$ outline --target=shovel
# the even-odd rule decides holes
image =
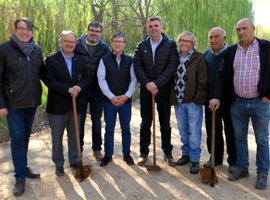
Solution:
[[[77,168],[76,177],[76,178],[80,178],[80,182],[81,182],[85,179],[91,176],[92,169],[91,165],[89,165],[83,166],[82,161],[82,156],[80,147],[79,132],[78,125],[77,112],[76,105],[76,101],[74,96],[72,96],[73,108],[74,117],[75,125],[76,134],[77,146],[78,151],[79,167]]]
[[[213,187],[216,185],[214,184],[219,182],[218,181],[215,170],[214,169],[215,148],[215,111],[216,110],[212,111],[212,129],[211,146],[211,168],[201,168],[200,171],[203,183],[208,184],[210,181],[210,186]]]
[[[146,165],[144,166],[148,169],[146,170],[161,170],[161,168],[157,165],[156,164],[156,149],[155,134],[155,97],[152,93],[152,111],[153,127],[153,165]]]

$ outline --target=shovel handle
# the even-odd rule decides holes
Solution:
[[[214,167],[215,149],[215,110],[213,110],[212,113],[212,127],[211,142],[211,167]]]
[[[155,167],[156,164],[156,144],[155,137],[156,139],[155,134],[155,97],[152,93],[152,112],[153,128],[153,163]]]
[[[80,162],[81,160],[81,151],[80,147],[79,132],[78,123],[77,112],[76,105],[76,101],[74,96],[72,96],[73,110],[74,116],[75,126],[76,136],[77,142],[78,156]]]

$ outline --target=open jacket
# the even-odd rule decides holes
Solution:
[[[184,97],[182,104],[184,103],[188,103],[192,102],[198,105],[206,104],[207,100],[207,69],[205,59],[203,54],[195,50],[194,51],[187,66],[186,67],[186,71],[187,81],[185,86]],[[177,100],[174,88],[175,84],[173,78],[171,82],[170,99],[170,104],[173,105],[178,105],[178,100]]]

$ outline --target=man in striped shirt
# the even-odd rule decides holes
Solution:
[[[267,186],[267,177],[269,169],[269,152],[268,135],[270,91],[270,42],[254,37],[255,26],[252,20],[247,18],[243,18],[237,24],[237,32],[239,40],[237,44],[230,47],[228,49],[221,64],[215,84],[213,99],[209,100],[209,107],[212,111],[218,109],[223,90],[225,91],[229,102],[232,104],[231,109],[232,120],[235,132],[235,141],[237,153],[236,170],[227,177],[231,181],[235,181],[241,178],[249,176],[248,167],[249,167],[248,148],[247,139],[249,118],[251,118],[257,145],[256,166],[257,164],[257,181],[255,187],[258,189],[265,189]]]

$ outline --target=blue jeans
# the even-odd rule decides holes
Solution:
[[[165,155],[170,155],[173,148],[171,144],[171,134],[170,119],[170,115],[171,107],[169,101],[169,95],[165,95],[167,96],[158,97],[154,98],[157,105],[157,109],[159,116],[160,127],[161,137],[161,143],[162,143],[161,147]],[[140,100],[141,108],[140,107],[142,122],[141,121],[140,136],[140,153],[148,155],[149,153],[149,146],[151,142],[151,135],[152,115],[152,100],[153,99],[140,96]]]
[[[131,102],[128,102],[121,106],[117,107],[115,106],[110,102],[103,100],[104,114],[105,124],[106,122],[105,131],[105,141],[104,145],[105,149],[105,153],[108,157],[112,157],[114,150],[114,135],[115,125],[117,116],[117,112],[119,115],[119,119],[122,132],[122,153],[124,156],[131,153],[130,152],[131,136],[130,130],[131,110]]]
[[[232,120],[235,132],[235,141],[237,152],[237,159],[236,164],[248,171],[249,164],[249,160],[247,138],[248,130],[249,118],[251,118],[257,145],[256,159],[257,173],[264,173],[268,175],[269,167],[269,146],[268,139],[269,131],[268,133],[269,115],[269,103],[264,103],[258,98],[249,99],[241,98],[236,96],[234,99],[233,105],[231,106],[231,110]]]
[[[192,103],[183,103],[185,104],[178,103],[178,106],[175,106],[175,113],[177,120],[178,127],[181,138],[181,141],[183,144],[181,148],[182,152],[182,155],[186,156],[190,156],[191,161],[194,162],[199,162],[200,158],[201,150],[200,145],[201,147],[201,136],[202,134],[201,129],[203,116],[203,112],[202,105],[195,105],[191,102]]]
[[[36,110],[37,107],[30,107],[32,108],[14,109],[8,109],[7,121],[9,130],[9,134],[11,139],[11,151],[12,159],[14,167],[14,175],[17,181],[18,180],[25,180],[25,173],[27,165],[27,155],[29,139],[31,133],[32,127],[33,122]]]
[[[84,132],[85,122],[88,104],[89,103],[90,108],[90,112],[92,123],[92,149],[95,151],[100,151],[101,149],[102,142],[101,131],[101,124],[102,110],[102,106],[103,94],[100,88],[96,88],[92,89],[88,89],[83,92],[82,97],[82,103],[83,111],[81,112],[80,131],[80,139],[81,151],[83,151],[84,139]]]

